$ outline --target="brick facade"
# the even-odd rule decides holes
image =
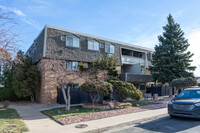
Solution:
[[[36,100],[41,103],[48,104],[57,103],[57,89],[58,85],[57,78],[55,77],[60,76],[64,76],[57,72],[52,70],[53,67],[52,62],[53,62],[60,65],[64,62],[68,62],[64,60],[44,59],[41,59],[37,64],[38,69],[40,73],[41,79],[41,83],[40,88],[37,89],[36,94]],[[74,73],[67,76],[66,76],[64,80],[67,82],[72,80],[73,82],[73,83],[81,85],[86,81],[83,78],[79,77],[78,72],[79,71],[75,72]],[[84,62],[82,62],[84,66],[88,67],[88,64]],[[120,66],[116,67],[117,71],[120,71]],[[66,74],[65,72],[64,74]],[[67,70],[66,71],[67,73]]]
[[[59,73],[55,71],[52,71],[52,61],[57,62],[57,64],[61,65],[61,62],[63,62],[63,60],[56,60],[56,61],[52,59],[42,59],[37,63],[38,69],[41,75],[41,85],[38,89],[36,93],[36,99],[38,102],[47,104],[56,103],[57,101],[57,91],[58,83],[56,77],[57,77]],[[80,84],[84,83],[84,79],[82,79],[75,73],[79,73],[78,72],[74,72],[74,74],[70,74],[70,75],[65,77],[66,82],[72,80],[73,78],[73,83],[77,83]],[[85,65],[86,67],[86,63],[82,63]]]

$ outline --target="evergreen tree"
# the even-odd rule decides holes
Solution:
[[[30,96],[32,101],[34,101],[34,94],[39,85],[40,78],[39,74],[37,70],[37,66],[32,64],[31,58],[25,57],[21,60],[21,62],[15,69],[15,74],[13,76],[13,83],[12,81],[13,88],[17,97],[20,98],[25,98]]]
[[[96,60],[92,62],[92,67],[93,67],[100,70],[105,70],[107,71],[109,76],[115,77],[119,76],[118,75],[116,68],[117,64],[118,61],[113,57],[115,56],[109,57],[107,56],[109,55],[100,55],[100,60],[96,59]]]
[[[163,83],[169,83],[174,79],[184,77],[193,77],[193,71],[194,71],[196,67],[190,65],[192,61],[191,58],[193,55],[191,52],[187,51],[188,48],[190,44],[189,44],[187,39],[185,39],[183,30],[181,29],[179,24],[175,23],[175,22],[171,14],[170,13],[167,19],[168,20],[168,24],[162,28],[164,29],[163,35],[158,36],[159,43],[160,44],[155,46],[155,51],[152,56],[153,58],[152,62],[153,66],[149,68],[151,69],[150,70],[154,79],[154,81],[157,81]]]
[[[15,56],[14,61],[12,58],[10,53],[10,58],[7,58],[7,61],[4,61],[2,64],[3,71],[2,72],[2,83],[3,83],[5,88],[7,88],[12,89],[12,85],[13,75],[15,74],[16,70],[17,67],[22,63],[21,61],[24,55],[24,51],[23,53],[20,49],[17,53],[16,58]]]

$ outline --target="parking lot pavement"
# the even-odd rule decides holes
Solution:
[[[168,133],[180,132],[181,133],[199,133],[200,131],[200,120],[196,119],[182,118],[172,118],[168,116],[167,117],[163,117],[156,120],[146,122],[142,123],[139,123],[134,125],[130,125],[126,127],[121,127],[117,129],[113,129],[109,131],[106,131],[106,133],[142,133],[153,133],[157,132]]]

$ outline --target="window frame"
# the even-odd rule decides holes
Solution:
[[[88,50],[99,51],[100,49],[100,43],[98,41],[94,40],[90,40],[86,41],[88,42]],[[89,42],[91,44],[92,42],[92,45],[93,49],[90,49],[89,46]],[[98,49],[95,49],[95,43],[98,44]]]
[[[80,38],[73,35],[69,36],[66,36],[66,46],[69,47],[80,48]],[[68,42],[68,38],[72,38],[72,45],[69,45]],[[76,42],[78,42],[78,46],[75,45]],[[77,40],[76,41],[76,39],[77,39]]]
[[[78,71],[80,69],[78,68],[79,62],[73,61],[68,61],[66,64],[66,69],[69,70],[74,71]],[[76,65],[76,63],[77,63],[77,64]]]
[[[66,41],[66,37],[68,36],[64,35],[61,35],[61,41]]]
[[[116,53],[115,52],[115,45],[112,44],[108,42],[106,42],[105,45],[105,53],[112,54]],[[113,51],[111,51],[111,46],[113,49]],[[107,47],[109,50],[107,52]]]

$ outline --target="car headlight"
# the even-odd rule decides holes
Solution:
[[[195,106],[200,106],[200,103],[196,103]]]
[[[174,104],[173,103],[173,101],[171,100],[167,103],[170,105]]]

